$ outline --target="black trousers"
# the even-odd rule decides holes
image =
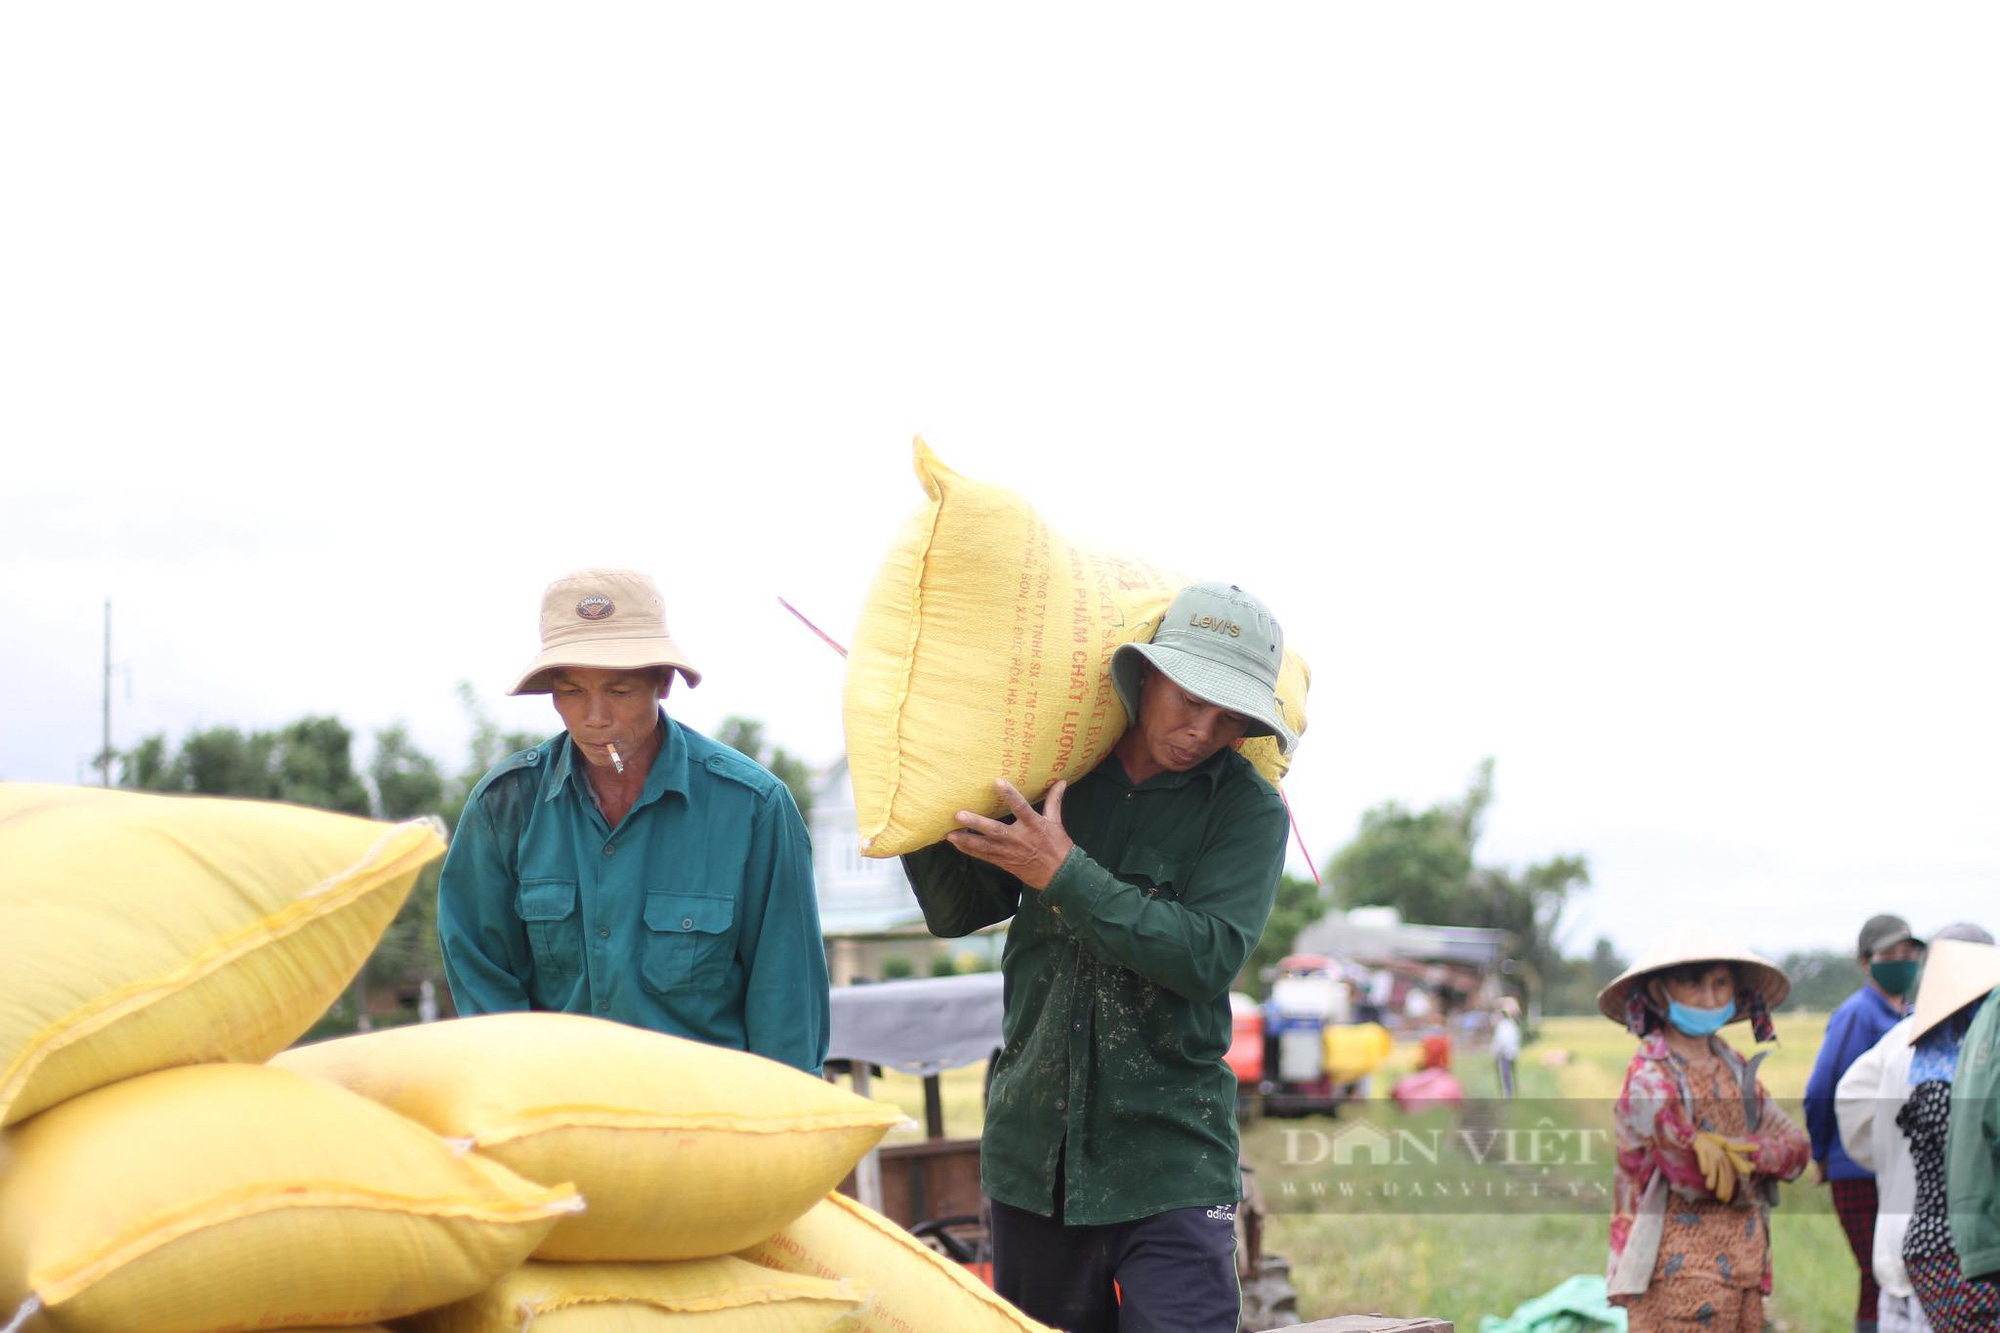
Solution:
[[[1059,1184],[1054,1219],[994,1201],[991,1206],[995,1291],[1031,1317],[1068,1333],[1236,1333],[1241,1305],[1235,1258],[1234,1206],[1184,1208],[1107,1226],[1072,1226],[1061,1223],[1062,1201]]]

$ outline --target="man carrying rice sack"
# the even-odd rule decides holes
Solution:
[[[982,1147],[982,1184],[993,1202],[994,1288],[1031,1317],[1065,1329],[1233,1330],[1239,1302],[1234,1255],[1234,1209],[1240,1195],[1234,1077],[1223,1060],[1232,1034],[1227,991],[1264,929],[1283,862],[1288,818],[1279,795],[1232,746],[1243,737],[1273,735],[1288,753],[1295,741],[1273,693],[1282,656],[1282,630],[1261,601],[1231,585],[1206,583],[1181,591],[1150,644],[1123,644],[1111,659],[1114,684],[1134,721],[1107,758],[1073,784],[1054,783],[1039,813],[1007,782],[996,784],[1014,815],[1008,823],[961,811],[947,840],[902,858],[932,933],[953,938],[1013,916],[1005,951],[1005,1042],[994,1066]]]
[[[671,719],[662,706],[677,672],[691,689],[701,678],[666,630],[661,595],[649,577],[629,570],[590,569],[549,584],[542,603],[542,650],[511,693],[551,694],[564,731],[501,762],[474,788],[441,872],[438,927],[450,988],[461,1015],[542,1009],[589,1015],[758,1054],[816,1074],[824,1061],[829,1033],[828,981],[806,828],[787,788],[761,765]]]

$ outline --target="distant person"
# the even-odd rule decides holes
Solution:
[[[1916,1167],[1910,1143],[1897,1119],[1909,1098],[1913,1017],[1905,1017],[1849,1066],[1836,1087],[1835,1103],[1841,1142],[1858,1165],[1873,1173],[1878,1201],[1871,1256],[1872,1273],[1880,1292],[1877,1314],[1878,1333],[1932,1333],[1914,1289],[1902,1253],[1917,1195]],[[1937,930],[1928,943],[1960,940],[1992,945],[1992,934],[1972,923],[1957,923]]]
[[[1456,1106],[1464,1102],[1464,1089],[1459,1080],[1450,1072],[1451,1046],[1449,1036],[1442,1032],[1436,1032],[1421,1039],[1416,1070],[1398,1079],[1391,1087],[1390,1096],[1402,1111],[1415,1112],[1434,1106]]]
[[[1516,1097],[1516,1066],[1521,1053],[1522,1033],[1514,1015],[1518,1007],[1512,997],[1502,997],[1496,1006],[1495,1019],[1491,1039],[1491,1047],[1495,1060],[1502,1096],[1509,1099]]]
[[[1365,988],[1361,988],[1361,998],[1356,1002],[1355,1021],[1361,1023],[1384,1023],[1387,1009],[1393,990],[1394,980],[1392,975],[1385,971],[1378,971],[1367,975]]]
[[[1233,585],[1205,583],[1181,590],[1149,643],[1124,643],[1112,656],[1111,680],[1132,722],[1105,758],[1073,783],[1055,782],[1039,812],[1011,784],[996,782],[1012,822],[961,812],[948,840],[902,858],[930,931],[951,938],[1011,918],[1004,955],[1006,1044],[994,1062],[981,1152],[982,1182],[991,1201],[995,1291],[1035,1319],[1066,1330],[1235,1330],[1240,1316],[1234,1226],[1240,1191],[1235,1079],[1224,1059],[1232,1035],[1228,988],[1262,933],[1273,903],[1289,827],[1281,797],[1233,747],[1243,737],[1272,735],[1288,753],[1296,742],[1275,695],[1283,633],[1264,603]]]
[[[1760,1333],[1771,1286],[1769,1215],[1777,1181],[1797,1179],[1810,1157],[1809,1138],[1783,1112],[1747,1062],[1718,1033],[1729,1023],[1748,1021],[1758,1042],[1776,1040],[1769,1013],[1790,991],[1784,971],[1707,928],[1689,925],[1672,929],[1599,995],[1599,1010],[1640,1039],[1616,1103],[1616,1162],[1607,1282],[1611,1300],[1627,1309],[1630,1333],[1703,1328],[1715,1333]]]
[[[1858,1333],[1875,1333],[1880,1294],[1873,1263],[1873,1234],[1879,1203],[1875,1174],[1855,1160],[1843,1144],[1835,1110],[1836,1087],[1852,1063],[1877,1043],[1908,1011],[1908,997],[1915,991],[1924,946],[1901,917],[1883,913],[1870,918],[1860,930],[1856,958],[1866,982],[1832,1012],[1805,1092],[1804,1113],[1811,1139],[1816,1182],[1830,1183],[1836,1212],[1860,1271],[1860,1284],[1853,1324]]]
[[[450,990],[461,1015],[536,1009],[584,1014],[758,1054],[816,1074],[829,1046],[828,980],[806,829],[788,788],[759,764],[671,719],[663,706],[677,674],[691,689],[701,678],[666,629],[661,594],[648,577],[630,570],[588,569],[550,583],[541,602],[541,649],[511,693],[551,695],[563,731],[500,762],[473,790],[452,840],[439,887],[438,927]]]

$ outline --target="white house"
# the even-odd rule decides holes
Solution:
[[[1005,924],[964,940],[944,941],[931,937],[898,858],[867,858],[860,853],[856,811],[847,763],[843,757],[817,778],[812,790],[812,812],[809,824],[822,932],[827,944],[832,984],[845,985],[860,976],[879,979],[883,962],[897,955],[909,961],[918,974],[928,974],[934,957],[949,957],[962,969],[969,951],[981,966],[996,967]]]
[[[883,935],[913,925],[922,931],[922,916],[899,860],[863,857],[860,853],[855,804],[847,764],[843,757],[818,778],[813,786],[810,832],[822,930],[827,939]]]

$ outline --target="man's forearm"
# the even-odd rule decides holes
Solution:
[[[1220,897],[1212,912],[1153,896],[1117,877],[1079,850],[1072,852],[1044,895],[1079,939],[1099,953],[1170,990],[1193,999],[1208,999],[1226,992],[1254,946],[1270,907],[1268,894],[1259,900],[1252,886]]]
[[[902,856],[902,863],[931,934],[943,938],[957,938],[1011,917],[1018,908],[1021,886],[1010,876],[957,850],[946,843],[939,843]]]
[[[493,963],[460,938],[440,930],[440,945],[447,985],[457,1014],[467,1017],[490,1013],[527,1011],[532,1007],[525,987],[519,979]]]
[[[467,810],[447,854],[438,887],[437,931],[448,986],[457,1012],[468,1015],[531,1009],[526,983],[531,967],[521,924],[513,909],[517,882],[511,866],[499,854],[500,844],[476,809]]]
[[[757,863],[763,866],[757,936],[747,943],[744,1018],[747,1045],[753,1052],[817,1075],[821,1070],[828,1046],[830,1023],[826,954],[808,834],[787,790],[775,788],[756,833]]]

